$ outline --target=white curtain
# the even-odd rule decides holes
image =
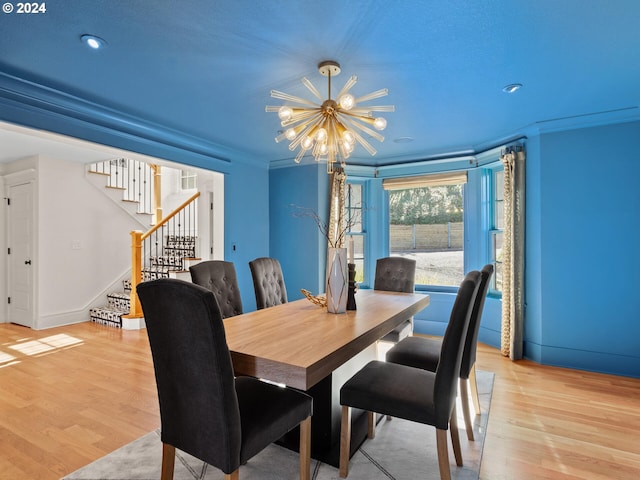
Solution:
[[[345,194],[346,175],[342,168],[336,168],[331,175],[330,181],[329,210],[329,223],[327,235],[329,247],[341,248],[345,246],[345,220],[344,216]]]
[[[522,147],[511,147],[501,157],[504,167],[504,232],[503,255],[502,326],[501,350],[503,355],[515,360],[521,359],[523,354],[524,292],[524,243],[525,213],[525,153]]]

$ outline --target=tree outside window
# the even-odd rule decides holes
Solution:
[[[416,259],[416,285],[458,286],[463,279],[464,261],[463,241],[464,237],[463,182],[453,184],[435,185],[416,188],[389,190],[389,213],[390,217],[389,236],[389,245],[390,255]]]

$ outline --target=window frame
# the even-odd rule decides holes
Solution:
[[[498,225],[498,210],[504,207],[504,191],[503,187],[504,183],[504,166],[500,164],[489,169],[490,175],[488,198],[488,214],[489,224],[487,230],[487,243],[488,247],[487,256],[487,263],[493,264],[495,273],[492,277],[489,287],[489,295],[500,298],[502,297],[502,290],[497,288],[497,280],[499,271],[498,266],[502,263],[495,255],[496,250],[495,246],[497,234],[502,236],[504,242],[504,225]],[[496,199],[498,192],[502,192],[502,199]],[[502,181],[502,188],[499,188],[498,182]],[[502,173],[502,180],[496,177]]]
[[[345,216],[345,220],[348,226],[352,225],[351,219],[353,218],[352,211],[359,210],[359,217],[360,231],[354,231],[349,228],[345,233],[345,239],[348,246],[351,239],[357,237],[362,238],[362,253],[360,257],[354,253],[354,261],[356,264],[356,282],[360,284],[365,284],[367,279],[368,238],[366,208],[366,182],[347,178],[345,184],[345,202],[344,206]],[[353,197],[350,193],[352,185],[357,185],[360,190],[360,207],[353,207],[350,204]]]
[[[190,169],[180,169],[180,182],[179,186],[181,191],[188,191],[197,190],[197,179],[198,175],[197,171]],[[189,184],[193,183],[192,187],[185,187],[185,181]]]

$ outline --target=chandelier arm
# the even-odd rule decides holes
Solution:
[[[359,103],[378,98],[388,95],[388,89],[384,88],[355,99],[356,103]]]
[[[339,146],[338,152],[340,153],[340,162],[343,163],[350,156],[350,152],[345,147],[344,143],[340,143]]]
[[[335,119],[328,122],[328,133],[330,141],[331,142],[327,142],[328,148],[328,153],[327,158],[328,164],[332,164],[336,161],[336,157],[339,153],[339,147],[338,140],[339,136],[336,127]]]
[[[380,133],[373,130],[364,125],[360,124],[360,123],[349,118],[344,118],[346,119],[342,119],[346,123],[373,137],[380,142],[384,142],[384,137]]]
[[[303,122],[298,125],[290,127],[294,130],[295,134],[294,140],[295,140],[305,127],[311,123],[315,119],[311,118]],[[286,135],[286,131],[276,137],[275,139],[276,143],[278,143],[283,140],[287,138]]]
[[[307,150],[303,148],[301,148],[294,159],[295,163],[299,164],[301,160],[304,156],[305,155]]]
[[[343,95],[347,93],[357,82],[357,77],[356,75],[352,75],[347,81],[336,97],[336,99],[338,99]]]
[[[320,115],[320,109],[311,109],[309,110],[305,110],[298,112],[294,113],[290,119],[281,121],[281,126],[284,127],[291,126],[301,122],[302,121]]]
[[[310,119],[307,123],[303,130],[299,132],[295,139],[293,140],[289,146],[289,148],[292,152],[298,146],[311,130],[315,126],[320,123],[323,117],[319,117],[314,123],[313,120],[315,119]]]
[[[316,119],[316,116],[313,116],[306,119],[293,127],[294,128],[296,132],[296,136],[300,134],[303,128],[304,129],[305,128],[310,124]]]
[[[350,113],[363,114],[370,113],[374,111],[383,112],[395,112],[395,106],[391,105],[384,105],[382,106],[365,106],[354,108],[349,111]]]
[[[371,156],[375,156],[377,152],[375,148],[356,131],[352,131],[353,134],[356,139],[368,152]]]
[[[301,81],[306,88],[321,102],[323,102],[323,100],[322,96],[315,86],[305,77],[303,77]]]
[[[272,98],[275,98],[300,104],[304,105],[308,105],[314,107],[319,107],[318,104],[305,99],[275,90],[271,90],[270,94]]]

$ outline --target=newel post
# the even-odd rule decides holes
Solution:
[[[153,193],[153,212],[155,215],[154,225],[158,225],[162,221],[163,217],[163,212],[161,204],[162,195],[161,192],[162,179],[161,166],[159,165],[151,164],[150,167],[153,174],[153,187],[154,185]]]
[[[139,318],[143,317],[143,314],[136,290],[137,285],[141,282],[142,276],[142,238],[143,232],[139,231],[131,231],[132,248],[131,265],[131,281],[130,304],[130,313],[126,316],[129,318]]]

